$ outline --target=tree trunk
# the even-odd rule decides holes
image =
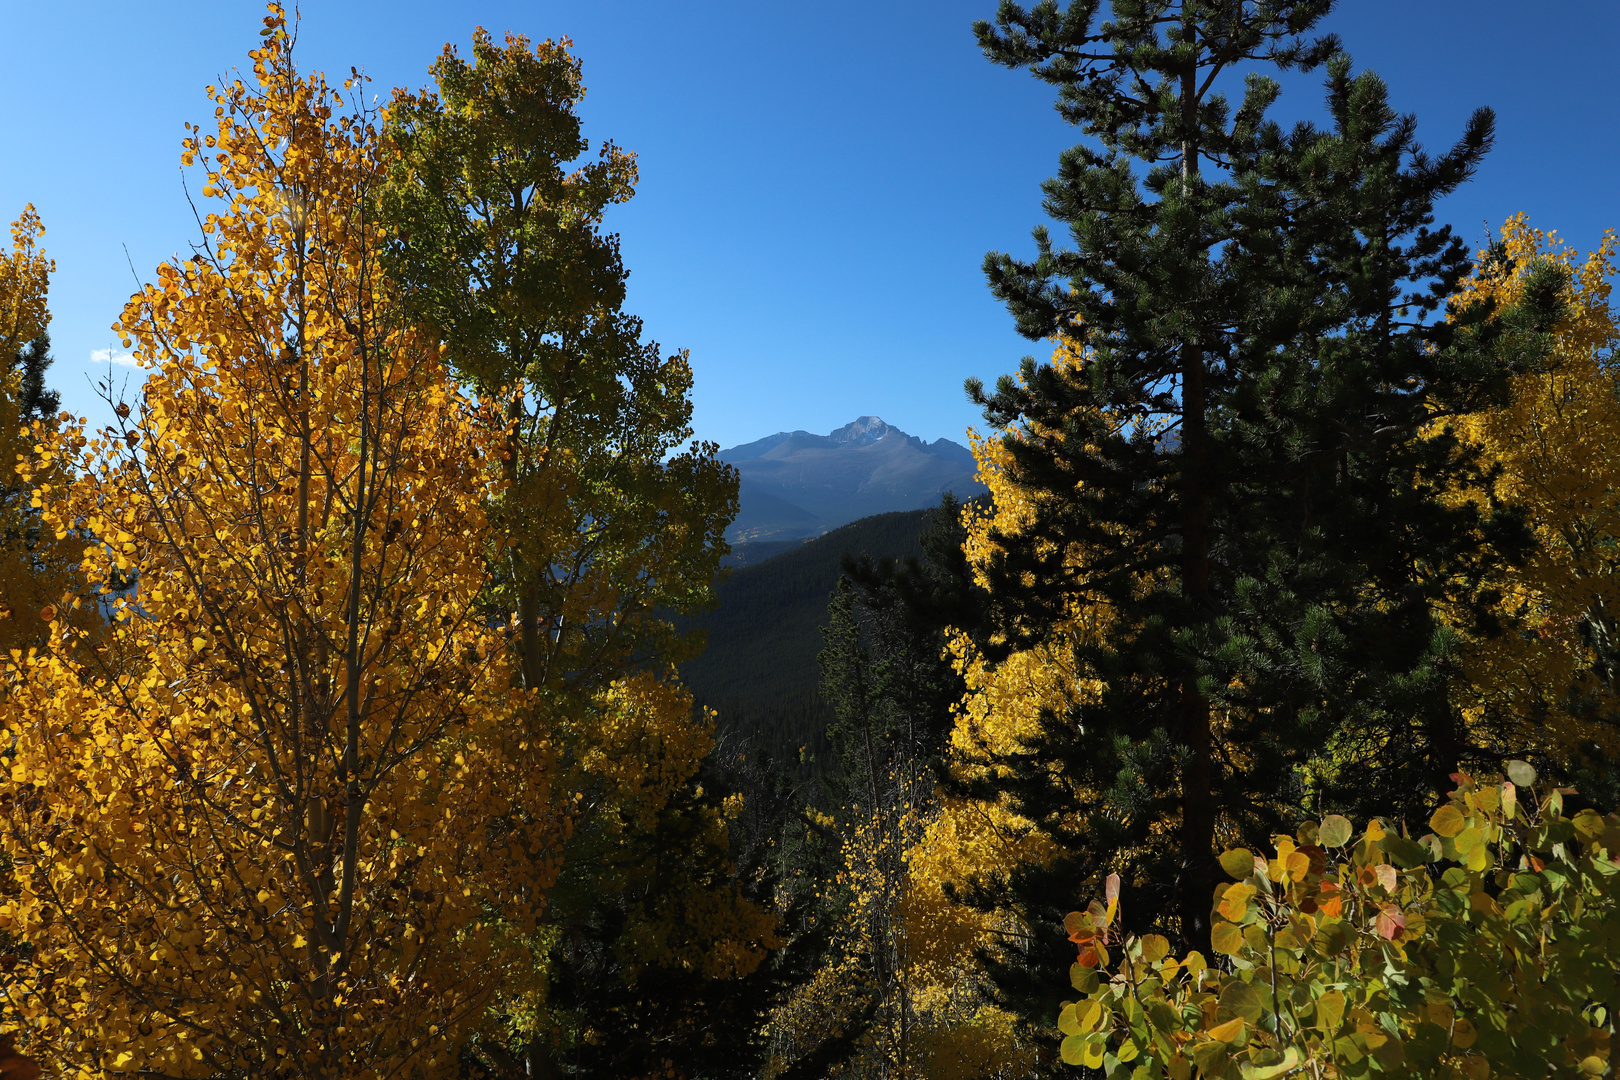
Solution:
[[[1182,816],[1180,834],[1182,870],[1177,899],[1184,945],[1207,952],[1209,944],[1215,811],[1212,798],[1211,706],[1198,687],[1196,669],[1190,662],[1179,676],[1178,703],[1181,743],[1192,755],[1182,779]],[[1210,497],[1207,459],[1205,352],[1195,340],[1183,346],[1181,458],[1183,489],[1181,495],[1183,557],[1182,586],[1184,597],[1199,611],[1208,605],[1210,577]],[[1182,177],[1185,196],[1198,180],[1197,107],[1197,64],[1194,58],[1182,74],[1179,103],[1182,111]],[[1183,4],[1183,29],[1189,43],[1195,40],[1195,22]]]
[[[1190,660],[1179,675],[1178,702],[1181,744],[1192,754],[1182,779],[1182,816],[1180,834],[1182,869],[1178,900],[1184,942],[1188,948],[1208,950],[1215,815],[1212,794],[1212,747],[1210,703],[1197,686],[1197,671]],[[1183,549],[1182,580],[1184,596],[1199,610],[1207,603],[1210,579],[1209,494],[1205,472],[1207,448],[1203,349],[1189,345],[1184,352],[1182,439],[1182,491]]]

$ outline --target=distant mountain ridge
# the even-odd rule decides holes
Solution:
[[[975,479],[976,465],[969,449],[943,437],[931,443],[906,433],[875,416],[864,416],[824,436],[804,431],[782,432],[719,452],[719,458],[739,469],[741,510],[726,535],[732,543],[776,542],[817,536],[855,520],[877,514],[933,507],[947,490],[964,501],[987,490]]]

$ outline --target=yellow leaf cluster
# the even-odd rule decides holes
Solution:
[[[49,278],[55,266],[37,245],[45,230],[31,204],[12,225],[13,245],[10,254],[0,253],[0,654],[40,643],[49,621],[40,617],[42,609],[61,609],[66,619],[84,627],[95,622],[89,610],[72,606],[76,587],[70,567],[78,560],[72,544],[41,528],[31,489],[19,481],[14,469],[31,451],[32,437],[24,428],[19,350],[42,333],[48,320],[47,298]]]
[[[1596,717],[1613,716],[1620,704],[1611,675],[1620,611],[1620,491],[1620,400],[1612,358],[1618,332],[1610,298],[1616,237],[1612,232],[1584,259],[1554,234],[1533,228],[1521,213],[1503,225],[1500,257],[1485,261],[1461,289],[1459,303],[1513,304],[1522,290],[1527,269],[1546,260],[1567,269],[1566,316],[1553,330],[1553,353],[1542,368],[1515,376],[1507,402],[1454,422],[1461,439],[1501,467],[1501,495],[1524,509],[1538,545],[1528,563],[1500,574],[1502,635],[1467,642],[1463,708],[1478,734],[1503,751],[1541,750],[1563,758],[1583,744],[1607,738]]]
[[[464,398],[430,338],[399,318],[389,282],[374,271],[381,236],[365,208],[389,161],[367,118],[322,81],[293,70],[281,12],[273,7],[264,46],[252,54],[254,81],[213,89],[218,130],[186,139],[184,157],[206,169],[204,241],[192,258],[166,265],[127,304],[117,327],[151,373],[139,400],[108,430],[42,430],[23,470],[47,524],[82,553],[81,574],[111,611],[108,634],[97,637],[55,614],[44,646],[10,654],[0,715],[11,752],[0,843],[9,866],[0,929],[27,948],[0,977],[9,1019],[61,1075],[439,1076],[454,1072],[456,1047],[497,987],[496,926],[534,928],[556,874],[572,807],[554,794],[550,718],[513,677],[507,627],[483,608],[494,536],[483,501],[496,488],[502,422]]]
[[[0,251],[0,357],[10,358],[22,346],[42,333],[50,321],[48,307],[48,280],[55,266],[38,245],[45,231],[35,208],[30,203],[11,226],[12,244],[10,253]]]

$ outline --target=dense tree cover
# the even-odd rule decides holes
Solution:
[[[921,554],[920,539],[926,530],[929,511],[919,510],[876,515],[841,527],[815,539],[789,542],[784,551],[758,564],[735,569],[717,586],[715,608],[677,621],[677,625],[703,633],[704,651],[681,664],[682,677],[700,703],[717,712],[721,734],[747,738],[755,753],[767,752],[780,762],[800,760],[807,772],[822,772],[835,756],[825,733],[834,711],[819,690],[821,677],[816,658],[823,644],[821,629],[826,622],[829,598],[842,575],[845,558],[901,562]]]
[[[30,488],[17,482],[12,470],[19,459],[27,455],[30,443],[23,430],[36,424],[55,425],[60,397],[46,388],[43,376],[50,365],[48,283],[55,266],[39,246],[45,230],[31,205],[13,224],[11,252],[0,254],[0,382],[0,606],[0,654],[39,643],[47,626],[38,613],[71,589],[73,552],[52,530],[42,530]]]
[[[582,137],[582,69],[569,43],[475,33],[469,57],[446,47],[424,88],[368,110],[359,76],[339,88],[293,65],[295,26],[274,6],[247,78],[209,90],[217,123],[189,131],[182,160],[203,177],[202,238],[133,296],[117,323],[147,382],[101,431],[62,413],[46,385],[49,263],[30,207],[0,257],[1,481],[0,1074],[28,1074],[11,1036],[56,1076],[991,1078],[1050,1076],[1078,1063],[1111,1077],[1600,1074],[1613,1045],[1615,819],[1589,809],[1618,798],[1614,553],[1620,541],[1611,238],[1584,259],[1517,216],[1474,262],[1433,216],[1433,202],[1468,178],[1491,141],[1486,112],[1437,157],[1332,37],[1310,38],[1332,0],[1117,0],[1003,7],[977,34],[991,60],[1042,77],[1084,136],[1045,191],[1071,246],[1037,231],[1037,258],[989,257],[991,288],[1052,356],[973,393],[992,426],[972,443],[988,497],[860,522],[722,581],[736,475],[691,435],[691,363],[643,337],[607,213],[635,193],[634,155]],[[1326,70],[1328,126],[1273,124],[1270,66]]]
[[[369,115],[343,107],[359,93],[296,74],[284,26],[275,16],[253,59],[253,82],[212,89],[218,128],[186,139],[183,158],[202,161],[210,205],[193,258],[163,265],[124,310],[118,327],[150,373],[137,403],[119,405],[115,428],[41,430],[22,477],[35,483],[46,527],[79,539],[87,601],[111,600],[111,634],[98,636],[48,609],[49,640],[8,663],[4,718],[12,743],[3,843],[17,887],[5,913],[27,956],[2,974],[7,996],[57,1071],[372,1077],[445,1065],[488,1003],[505,925],[533,926],[555,874],[573,808],[555,801],[549,725],[510,680],[504,628],[479,616],[489,574],[477,548],[496,539],[481,501],[498,455],[501,426],[460,394],[431,339],[405,321],[376,260],[381,235],[365,204],[387,172]]]
[[[749,980],[776,939],[773,918],[727,862],[727,807],[699,784],[698,771],[712,744],[712,722],[676,684],[673,665],[690,651],[669,620],[706,600],[725,548],[720,535],[736,510],[736,478],[708,443],[689,446],[691,371],[685,353],[665,355],[623,308],[625,276],[616,237],[600,229],[604,210],[633,196],[635,158],[607,142],[594,160],[569,170],[588,150],[575,109],[585,89],[568,43],[508,37],[502,46],[478,30],[469,59],[448,48],[431,68],[437,91],[395,92],[387,132],[400,151],[380,211],[394,238],[385,255],[409,311],[439,337],[447,359],[480,401],[503,415],[502,492],[489,509],[507,542],[491,553],[497,576],[490,604],[514,615],[519,676],[549,712],[577,813],[543,923],[531,936],[540,972],[520,995],[502,1003],[507,1033],[482,1047],[493,1062],[518,1061],[530,1073],[566,1062],[575,1073],[611,1075],[744,1068],[749,1055],[714,1035],[716,1025],[749,1026],[743,1014],[763,1008],[765,998]],[[620,695],[644,702],[633,716],[616,717]]]
[[[1545,769],[1612,799],[1617,794],[1610,762],[1620,707],[1617,697],[1617,617],[1620,601],[1616,538],[1620,538],[1620,506],[1615,485],[1620,473],[1620,446],[1611,434],[1620,428],[1620,392],[1612,359],[1618,331],[1609,293],[1615,237],[1609,233],[1598,249],[1582,259],[1557,237],[1533,228],[1521,213],[1507,220],[1502,235],[1458,293],[1458,304],[1503,307],[1518,301],[1536,264],[1550,261],[1565,272],[1565,316],[1553,327],[1551,352],[1544,366],[1515,375],[1506,402],[1456,420],[1458,436],[1501,469],[1500,495],[1523,509],[1537,544],[1523,564],[1502,563],[1492,568],[1496,618],[1509,632],[1466,636],[1459,698],[1471,742],[1499,757],[1531,752]]]
[[[1192,947],[1207,947],[1217,836],[1261,838],[1287,829],[1304,805],[1352,807],[1375,792],[1407,814],[1436,796],[1462,753],[1461,721],[1449,691],[1458,648],[1441,610],[1484,624],[1486,569],[1528,546],[1519,517],[1499,504],[1486,463],[1462,446],[1448,421],[1505,394],[1506,374],[1537,366],[1560,298],[1556,269],[1531,267],[1519,305],[1456,308],[1450,322],[1430,318],[1469,268],[1463,245],[1433,223],[1432,203],[1468,178],[1491,143],[1491,114],[1476,112],[1456,146],[1436,158],[1417,146],[1414,119],[1396,115],[1377,76],[1356,71],[1333,37],[1307,38],[1329,3],[1120,3],[1103,19],[1094,0],[1064,8],[1008,4],[977,32],[988,57],[1057,86],[1059,111],[1089,139],[1064,154],[1045,207],[1070,232],[1068,249],[1037,229],[1035,260],[988,256],[988,279],[1027,336],[1060,338],[1055,360],[1001,379],[992,394],[970,383],[998,437],[998,465],[1019,498],[998,504],[979,551],[992,628],[966,658],[1016,703],[972,702],[958,723],[956,775],[974,806],[951,824],[980,834],[991,851],[930,871],[986,919],[985,959],[1004,1005],[1026,1019],[1047,1011],[1060,952],[1036,929],[1061,918],[1076,884],[1119,873],[1134,929],[1155,927]],[[1284,127],[1265,118],[1280,89],[1262,68],[1325,68],[1329,125]],[[1222,74],[1247,64],[1241,101],[1227,101]],[[927,850],[945,851],[943,822]]]
[[[474,65],[447,54],[435,69],[451,111],[431,95],[398,95],[385,118],[364,111],[360,82],[338,89],[294,69],[288,22],[273,8],[249,81],[213,89],[218,131],[187,138],[183,162],[205,169],[203,241],[133,298],[119,325],[150,375],[137,403],[119,404],[116,430],[33,427],[25,476],[49,526],[82,558],[83,606],[112,606],[107,641],[46,604],[47,646],[12,658],[4,703],[8,740],[6,929],[14,945],[0,976],[19,1025],[59,1069],[197,1075],[446,1075],[472,1064],[529,1075],[565,1053],[572,1071],[696,1072],[749,1060],[715,1025],[746,1029],[770,998],[746,982],[775,942],[774,915],[749,899],[728,857],[727,822],[736,808],[696,782],[712,727],[672,676],[682,645],[658,610],[688,608],[708,594],[736,484],[706,445],[671,453],[688,435],[690,367],[637,340],[640,325],[618,311],[624,272],[596,220],[605,203],[629,196],[630,158],[613,150],[584,193],[558,166],[577,155],[578,66],[563,45],[476,40]],[[470,187],[440,182],[477,158],[461,137],[483,149],[489,166],[532,170]],[[412,230],[448,258],[401,260]]]

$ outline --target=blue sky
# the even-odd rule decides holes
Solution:
[[[985,289],[978,265],[989,248],[1028,252],[1030,227],[1041,221],[1039,185],[1074,134],[1052,112],[1046,87],[983,61],[972,42],[971,21],[993,14],[995,0],[824,0],[809,4],[628,0],[373,2],[309,0],[302,5],[301,65],[338,74],[360,65],[384,98],[392,85],[419,85],[444,42],[465,46],[475,25],[542,38],[568,34],[584,62],[586,135],[639,153],[641,193],[609,218],[631,270],[629,306],[664,346],[690,348],[696,373],[696,433],[727,447],[787,428],[822,432],[872,413],[918,436],[957,438],[979,418],[961,392],[966,375],[992,379],[1032,351]],[[8,221],[30,200],[41,210],[58,271],[53,283],[54,382],[74,412],[97,415],[88,380],[135,373],[91,357],[118,344],[109,327],[137,282],[196,235],[177,175],[182,123],[209,117],[202,87],[246,59],[264,12],[260,3],[47,3],[1,0],[0,214]],[[1620,38],[1620,5],[1604,0],[1527,5],[1496,0],[1344,0],[1331,22],[1361,66],[1376,68],[1390,84],[1396,107],[1417,112],[1425,142],[1448,146],[1475,105],[1499,111],[1499,139],[1479,178],[1439,209],[1473,243],[1517,209],[1586,249],[1620,219],[1614,178],[1620,165],[1620,99],[1613,91],[1613,43]],[[1317,76],[1290,80],[1278,116],[1320,118]]]

